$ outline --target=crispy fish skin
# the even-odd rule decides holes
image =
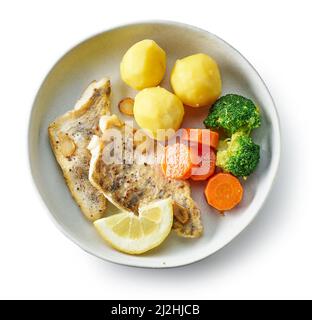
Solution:
[[[98,124],[101,116],[106,115],[110,113],[110,94],[111,90],[110,81],[105,78],[97,82],[92,82],[85,91],[79,101],[75,105],[74,109],[59,117],[49,125],[48,132],[52,149],[61,168],[66,182],[74,199],[77,203],[88,220],[94,221],[103,217],[106,207],[106,199],[103,194],[94,187],[90,182],[88,178],[91,155],[87,147],[93,135],[99,132]],[[64,154],[62,147],[64,139],[69,143],[69,154]]]
[[[103,159],[103,152],[105,144],[101,138],[97,137],[93,142],[90,150],[92,155],[89,174],[89,179],[93,185],[105,195],[107,199],[120,209],[126,211],[138,213],[138,208],[142,205],[158,199],[172,198],[175,204],[174,209],[174,223],[173,228],[180,236],[188,238],[196,238],[202,235],[203,229],[200,211],[191,197],[190,184],[186,181],[168,179],[163,174],[160,165],[156,164],[141,164],[135,163],[129,164],[125,163],[119,164],[107,164]],[[126,141],[124,145],[126,149],[130,144]]]

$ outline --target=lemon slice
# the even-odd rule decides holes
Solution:
[[[130,254],[141,254],[158,246],[167,238],[171,230],[173,222],[173,208],[171,199],[166,199],[153,202],[139,209],[139,215],[129,212],[123,212],[106,218],[100,219],[94,222],[95,227],[104,240],[105,240],[113,247],[120,251]]]

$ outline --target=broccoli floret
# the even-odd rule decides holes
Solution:
[[[238,177],[246,177],[254,172],[260,160],[260,146],[254,143],[251,137],[250,137],[243,132],[238,132],[233,134],[232,138],[226,141],[225,148],[219,150],[217,154],[217,166],[221,168],[226,172],[229,172]]]
[[[205,127],[213,129],[223,129],[230,135],[236,132],[240,131],[244,131],[249,134],[251,130],[260,127],[261,123],[261,118],[259,110],[255,104],[250,100],[242,96],[234,94],[228,94],[218,99],[213,105],[210,113],[204,121]]]

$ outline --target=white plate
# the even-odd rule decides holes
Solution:
[[[33,178],[40,194],[56,224],[66,235],[82,248],[93,255],[112,262],[133,266],[158,268],[173,267],[189,264],[209,256],[226,245],[249,225],[259,211],[269,193],[278,168],[280,153],[280,136],[278,116],[273,101],[267,88],[255,69],[239,52],[219,38],[208,32],[191,26],[178,23],[157,21],[127,25],[108,30],[81,43],[64,55],[52,69],[44,81],[36,97],[31,114],[29,128],[29,156]],[[261,162],[256,172],[245,184],[245,195],[243,203],[235,210],[224,217],[219,215],[206,204],[203,194],[203,183],[193,186],[193,196],[201,208],[205,232],[200,239],[191,240],[179,238],[173,233],[165,243],[158,248],[142,256],[131,256],[117,252],[105,244],[95,231],[91,223],[86,220],[71,197],[50,147],[47,132],[48,124],[57,117],[73,107],[83,90],[91,81],[106,76],[111,79],[113,95],[112,99],[114,111],[118,112],[116,105],[121,98],[135,94],[121,80],[119,74],[119,64],[124,53],[133,43],[146,38],[153,39],[166,51],[168,58],[167,76],[163,85],[168,87],[168,76],[175,60],[188,55],[200,52],[213,56],[220,66],[223,82],[223,94],[232,92],[241,94],[254,100],[262,109],[263,121],[262,127],[254,132],[255,141],[261,145]],[[207,113],[205,109],[192,111],[195,124],[199,126]]]

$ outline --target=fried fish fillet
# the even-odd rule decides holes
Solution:
[[[106,208],[106,197],[90,183],[88,177],[91,155],[87,147],[93,135],[99,132],[98,122],[101,116],[109,114],[110,110],[110,96],[111,88],[109,79],[103,79],[97,82],[92,82],[85,91],[80,99],[76,104],[74,109],[59,117],[49,126],[48,130],[51,146],[58,162],[63,172],[64,177],[72,195],[84,214],[89,220],[93,221],[102,217]]]
[[[182,237],[194,238],[198,237],[202,234],[203,230],[200,211],[191,197],[191,192],[189,183],[185,181],[174,180],[166,178],[163,174],[160,165],[156,163],[151,164],[145,163],[141,164],[135,161],[130,163],[128,157],[124,155],[131,154],[131,147],[135,150],[136,146],[128,140],[126,126],[118,128],[124,137],[123,144],[124,152],[121,161],[114,162],[110,164],[105,161],[104,150],[105,143],[103,140],[104,132],[101,138],[95,136],[89,146],[92,156],[90,164],[89,179],[94,186],[104,194],[109,201],[122,210],[138,213],[138,208],[142,205],[158,199],[172,198],[174,202],[174,222],[173,229]]]

